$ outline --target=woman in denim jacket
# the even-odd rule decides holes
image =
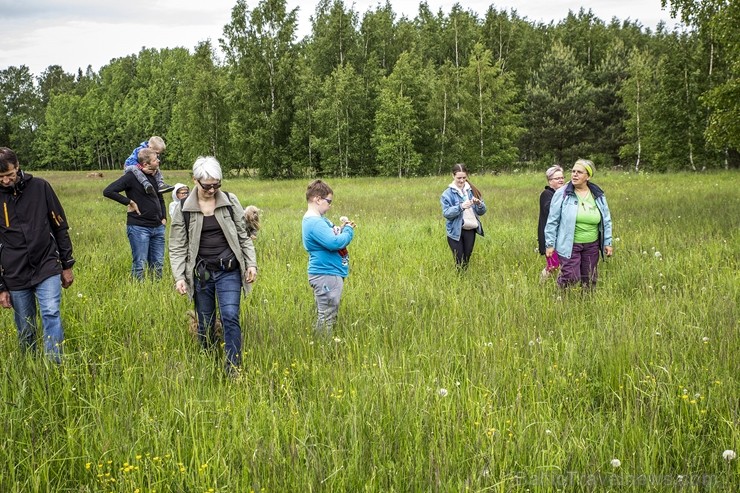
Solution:
[[[457,268],[466,269],[474,247],[476,234],[484,235],[482,226],[479,217],[486,213],[487,208],[481,197],[480,191],[469,182],[467,170],[463,164],[455,164],[452,170],[453,180],[442,194],[440,199],[443,215],[446,219],[446,227],[448,243],[455,257]]]
[[[560,258],[561,272],[557,281],[559,286],[564,288],[579,282],[587,289],[595,287],[597,280],[597,267],[600,251],[602,256],[608,257],[612,255],[612,225],[610,213],[604,193],[601,188],[589,182],[594,172],[594,164],[591,160],[580,159],[573,165],[571,181],[565,186],[557,190],[553,196],[545,230],[546,256],[551,257],[555,251]]]

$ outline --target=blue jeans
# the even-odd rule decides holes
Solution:
[[[61,363],[62,343],[64,338],[60,312],[61,289],[61,275],[53,275],[30,289],[20,290],[11,290],[10,294],[20,345],[23,350],[36,350],[37,311],[36,301],[40,309],[43,333],[44,353],[54,362]]]
[[[236,269],[230,272],[218,271],[207,271],[208,280],[194,279],[195,287],[194,299],[198,322],[198,338],[203,348],[208,349],[213,347],[216,341],[214,331],[216,316],[216,301],[217,299],[223,326],[224,350],[226,357],[226,372],[241,366],[241,329],[239,320],[240,312],[241,290],[242,286],[240,270]]]
[[[138,280],[143,280],[145,265],[149,267],[158,279],[162,277],[162,273],[164,261],[165,239],[165,226],[150,227],[131,225],[127,225],[127,233],[131,247],[133,259],[131,275]]]

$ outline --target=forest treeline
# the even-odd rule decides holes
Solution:
[[[554,24],[535,23],[491,5],[483,17],[457,4],[448,12],[434,12],[422,1],[414,19],[396,16],[389,1],[360,15],[340,0],[321,0],[313,14],[311,34],[297,40],[297,11],[287,9],[285,0],[262,0],[254,7],[237,0],[217,46],[210,39],[193,48],[142,49],[139,53],[115,59],[95,73],[91,67],[74,75],[53,64],[36,77],[24,64],[0,70],[0,143],[15,148],[25,167],[64,170],[118,169],[136,144],[155,134],[166,138],[165,168],[189,168],[197,155],[216,155],[227,169],[258,173],[262,177],[386,175],[409,176],[447,172],[452,163],[463,162],[473,171],[493,171],[570,163],[578,157],[590,157],[600,166],[654,171],[738,167],[740,154],[740,3],[727,0],[662,0],[688,28],[669,32],[662,24],[653,31],[631,20],[605,22],[583,9]]]

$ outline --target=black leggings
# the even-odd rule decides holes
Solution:
[[[470,230],[462,229],[460,239],[456,241],[449,237],[447,237],[448,243],[455,257],[455,261],[457,266],[462,268],[466,268],[469,262],[474,247],[476,236],[476,230],[474,229]]]

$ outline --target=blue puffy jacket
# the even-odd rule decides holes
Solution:
[[[452,184],[443,192],[440,199],[443,215],[446,219],[446,226],[447,236],[456,241],[460,240],[463,222],[463,210],[461,206],[462,202],[473,198],[472,192],[469,188],[465,190],[465,197],[461,196],[456,187]],[[479,235],[484,236],[484,232],[482,226],[479,216],[484,215],[487,209],[485,204],[481,199],[481,203],[472,207],[473,212],[478,220],[478,227],[476,231]]]
[[[571,258],[575,230],[576,220],[579,202],[573,184],[570,182],[556,191],[552,198],[550,209],[545,229],[545,243],[547,248],[554,247],[560,257]],[[601,215],[601,220],[599,224],[599,247],[603,258],[604,254],[604,246],[612,246],[612,225],[610,213],[604,193],[597,185],[588,182],[587,184],[593,196],[597,207]]]

